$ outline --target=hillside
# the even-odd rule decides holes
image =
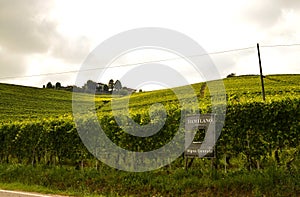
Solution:
[[[44,89],[14,85],[4,84],[0,84],[0,112],[1,110],[0,121],[3,122],[28,119],[40,119],[59,116],[72,113],[72,93],[70,92],[60,90]],[[227,78],[223,80],[226,88],[226,92],[228,101],[241,103],[255,101],[261,101],[261,89],[259,76],[238,76],[236,77]],[[267,100],[276,100],[290,97],[300,97],[300,75],[294,74],[296,75],[269,75],[265,77],[265,88]],[[173,91],[169,89],[161,90],[148,92],[136,93],[130,96],[130,109],[133,111],[147,109],[151,104],[159,102],[168,105],[178,105],[178,101],[176,96]],[[96,95],[96,107],[99,113],[110,111],[110,105],[108,104],[104,105],[103,100],[108,101],[112,99],[107,95]],[[207,86],[202,93],[204,98],[200,98],[200,90],[204,83],[198,83],[192,85],[200,100],[206,103],[209,102],[209,91]],[[81,94],[79,98],[83,101],[90,99],[94,95],[85,94]],[[180,93],[181,88],[184,92],[184,87],[178,87]],[[186,95],[184,96],[188,97],[191,95]],[[118,99],[125,99],[124,98],[115,98]]]
[[[21,86],[8,84],[0,84],[0,112],[1,110],[0,118],[0,122],[5,122],[9,121],[29,119],[29,120],[46,118],[55,117],[63,115],[72,113],[72,92],[64,91],[63,90],[45,89],[30,87]],[[110,100],[110,96],[107,96],[96,96],[96,101],[105,100]],[[93,96],[88,94],[81,94],[80,99],[83,101]]]
[[[0,183],[21,183],[27,185],[38,185],[62,191],[73,190],[81,194],[106,195],[117,194],[121,196],[127,196],[152,193],[156,196],[190,196],[201,194],[215,196],[237,196],[241,195],[252,196],[300,196],[299,182],[300,178],[300,127],[299,123],[300,113],[300,75],[273,75],[265,77],[266,102],[262,102],[259,76],[241,76],[224,79],[228,103],[226,111],[225,123],[216,145],[216,158],[210,159],[191,159],[188,165],[186,158],[176,156],[172,158],[170,152],[180,144],[171,142],[180,127],[181,112],[177,110],[180,106],[175,94],[169,89],[149,92],[136,93],[130,96],[129,105],[131,112],[131,117],[138,125],[145,125],[149,123],[163,123],[163,127],[156,133],[148,137],[139,137],[128,134],[125,129],[136,129],[135,125],[130,123],[128,117],[120,117],[124,124],[121,126],[110,112],[110,102],[116,101],[117,107],[124,107],[118,102],[129,97],[106,96],[96,95],[96,107],[99,117],[99,122],[84,113],[82,117],[76,118],[76,124],[71,116],[72,110],[72,93],[64,91],[32,88],[12,85],[0,84],[1,101],[0,146],[0,166],[1,172]],[[200,109],[205,113],[209,111],[209,90],[204,83],[192,84],[198,96]],[[161,118],[149,119],[148,107],[155,102],[163,103],[168,114],[165,121]],[[148,157],[138,158],[136,152],[142,153],[160,149],[172,143],[172,149],[167,149],[167,156],[155,158]],[[117,146],[126,151],[125,156],[112,149],[108,149],[106,139],[103,135],[99,137],[98,122],[107,137]],[[86,101],[93,101],[94,96],[80,93],[77,98],[84,108]],[[132,173],[132,172],[152,170],[155,165],[159,164],[164,159],[169,165],[149,172]],[[186,98],[193,96],[185,93],[185,87],[179,87],[175,90]],[[203,130],[201,128],[194,141],[203,141]],[[84,128],[84,132],[78,132],[78,128]]]
[[[226,95],[228,103],[241,103],[257,101],[262,101],[261,85],[259,76],[248,75],[250,76],[240,76],[223,79],[224,84],[226,89]],[[284,98],[289,98],[300,97],[300,74],[291,74],[289,75],[272,75],[266,76],[264,80],[266,97],[266,101],[280,100]],[[179,105],[177,97],[171,89],[163,89],[165,90],[160,90],[142,93],[138,93],[131,96],[129,105],[131,111],[137,113],[138,111],[142,111],[148,108],[151,104],[157,103],[161,103],[165,105]],[[198,98],[200,107],[206,107],[210,102],[210,97],[209,90],[208,86],[204,86],[205,87],[204,91],[200,93],[202,87],[203,87],[204,83],[198,83],[194,84],[191,84]],[[174,88],[181,94],[185,97],[190,97],[194,95],[184,95],[186,89],[183,85],[183,87]],[[109,104],[103,108],[99,112],[111,111]],[[126,99],[125,97],[120,99]]]

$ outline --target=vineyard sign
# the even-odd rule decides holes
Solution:
[[[216,123],[215,114],[199,114],[197,115],[187,116],[185,120],[186,140],[186,142],[191,142],[193,143],[186,144],[187,149],[185,150],[184,155],[186,157],[212,158],[216,157],[215,153],[216,131]],[[203,140],[201,141],[194,141],[194,139],[197,133],[200,129],[205,130],[205,136]]]

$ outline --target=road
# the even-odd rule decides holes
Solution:
[[[0,197],[67,197],[65,196],[55,195],[43,194],[33,193],[17,191],[4,190],[0,190]]]

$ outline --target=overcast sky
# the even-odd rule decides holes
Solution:
[[[256,0],[242,1],[238,0],[216,1],[180,1],[168,0],[160,1],[156,0],[148,1],[135,0],[121,1],[94,1],[80,0],[76,1],[52,0],[47,1],[31,0],[0,0],[0,82],[40,87],[50,81],[54,83],[58,81],[65,85],[75,84],[76,73],[68,73],[56,75],[37,75],[49,73],[57,73],[78,70],[90,52],[103,41],[121,32],[136,28],[149,27],[159,27],[171,29],[182,33],[193,39],[203,47],[208,53],[248,47],[254,47],[246,50],[209,55],[223,78],[230,73],[243,74],[259,74],[256,46],[259,42],[261,46],[272,45],[281,45],[300,44],[300,0]],[[263,70],[264,74],[300,73],[300,45],[284,47],[261,47]],[[115,62],[115,64],[127,64],[152,60],[170,58],[170,54],[150,51],[143,55],[140,53],[130,54]],[[119,79],[131,67],[111,69],[101,80],[106,84],[110,78]],[[178,68],[191,84],[202,80],[191,70]],[[180,66],[180,59],[176,62],[169,62],[168,65]],[[32,76],[23,78],[21,76]]]

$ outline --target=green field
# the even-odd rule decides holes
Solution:
[[[19,120],[21,121],[26,120],[45,119],[58,117],[64,115],[68,115],[72,114],[72,92],[60,90],[46,89],[37,88],[21,86],[6,84],[0,84],[0,91],[1,95],[0,104],[0,122],[13,121]],[[104,95],[100,96],[96,96],[96,101],[100,103],[107,100],[111,100],[111,97],[108,95]],[[84,102],[85,101],[95,96],[81,93],[80,100]]]
[[[98,161],[83,145],[78,135],[72,115],[72,93],[66,91],[35,88],[4,84],[0,84],[0,141],[0,181],[2,185],[19,183],[28,186],[37,185],[52,190],[82,196],[87,195],[130,196],[250,196],[300,196],[300,190],[300,132],[300,75],[269,75],[264,78],[265,83],[266,101],[262,101],[260,81],[259,76],[240,76],[223,79],[226,90],[227,106],[225,124],[217,145],[217,159],[195,159],[188,171],[184,169],[184,159],[180,157],[167,166],[151,172],[133,173],[116,170]],[[125,106],[121,102],[129,97],[104,95],[96,95],[77,93],[76,101],[81,103],[84,109],[88,101],[95,101],[95,108],[87,110],[96,110],[100,124],[107,135],[114,143],[123,148],[132,151],[144,152],[160,148],[171,140],[178,128],[182,107],[175,94],[171,89],[134,93],[129,98],[129,104],[130,117],[138,124],[145,125],[151,122],[148,111],[150,106],[155,103],[161,103],[165,106],[167,117],[162,129],[154,135],[146,138],[135,137],[124,132],[116,122],[111,112],[111,102],[115,103],[117,110]],[[212,109],[210,101],[211,95],[208,86],[204,83],[192,84],[200,105],[195,108],[204,113],[210,113]],[[178,87],[173,90],[186,99],[194,96],[186,93],[186,87]],[[84,114],[80,120],[92,131],[89,114]],[[125,124],[128,117],[122,117]],[[164,120],[153,119],[159,123]]]
[[[29,120],[49,118],[72,114],[72,93],[67,91],[47,89],[36,88],[13,85],[5,84],[0,84],[0,91],[1,95],[0,104],[0,122],[20,120]],[[234,102],[243,103],[262,100],[260,80],[259,76],[239,76],[237,77],[227,78],[223,80],[226,90],[227,98],[228,102]],[[270,75],[265,77],[265,89],[267,101],[279,100],[287,98],[300,98],[300,75]],[[162,103],[166,105],[174,105],[178,108],[178,101],[176,96],[172,90],[168,89],[148,92],[134,93],[130,98],[130,109],[133,111],[139,111],[147,109],[152,103]],[[103,112],[110,111],[110,104],[104,104],[103,101],[110,101],[111,97],[108,95],[95,95],[96,107],[101,106],[99,113]],[[200,98],[200,90],[203,83],[200,83],[192,85],[200,101],[200,104],[207,105],[209,102],[209,91],[207,86],[204,92],[206,98]],[[83,102],[86,100],[90,100],[94,95],[83,94],[79,97]],[[179,87],[179,92],[181,88],[184,94],[185,87]],[[189,97],[189,95],[184,96]]]

